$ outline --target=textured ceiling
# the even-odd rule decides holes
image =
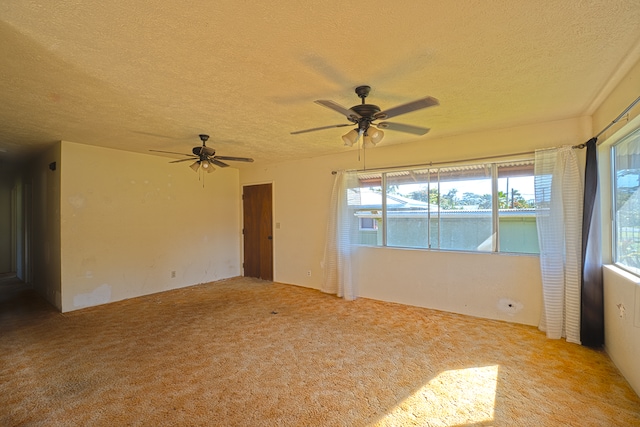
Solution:
[[[423,137],[388,130],[382,144],[388,145],[463,133],[587,115],[622,70],[637,60],[640,35],[640,2],[636,0],[586,1],[581,0],[395,1],[346,2],[337,0],[264,2],[232,0],[174,2],[169,0],[45,1],[11,0],[0,4],[0,159],[16,160],[56,141],[62,140],[140,152],[152,149],[186,152],[199,143],[198,133],[211,134],[210,144],[223,156],[249,156],[262,163],[303,158],[345,151],[340,138],[345,128],[290,136],[291,131],[347,122],[342,115],[313,103],[316,99],[330,99],[348,108],[360,102],[353,90],[359,84],[369,84],[373,89],[367,101],[384,109],[427,96],[438,98],[441,105],[400,116],[390,121],[428,127],[433,130]]]

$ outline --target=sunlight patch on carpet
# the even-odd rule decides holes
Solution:
[[[452,370],[442,372],[398,405],[377,424],[379,425],[423,425],[447,427],[494,421],[495,402],[499,365]]]

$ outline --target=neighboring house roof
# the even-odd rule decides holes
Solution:
[[[432,217],[436,215],[444,216],[467,217],[478,217],[491,216],[492,209],[479,209],[473,206],[466,206],[461,209],[441,209],[436,205],[412,199],[395,194],[387,194],[387,213],[396,217],[426,217],[429,211]],[[382,194],[369,188],[362,187],[359,192],[354,189],[350,190],[348,196],[349,205],[357,206],[358,211],[354,214],[359,217],[371,217],[378,218],[381,216],[382,204]],[[535,216],[535,208],[529,208],[527,209],[499,209],[499,213],[501,217],[508,216]]]
[[[491,218],[491,210],[487,209],[471,211],[454,209],[455,210],[442,210],[438,213],[437,207],[429,212],[426,210],[398,211],[388,210],[387,215],[396,218],[425,218],[430,214],[431,218],[441,217],[472,218],[476,217]],[[536,217],[535,209],[499,209],[499,215],[501,218],[508,217]],[[381,218],[382,213],[381,210],[357,210],[354,215],[358,217],[364,217]]]
[[[382,193],[374,191],[367,187],[361,187],[358,192],[354,189],[349,189],[348,199],[350,205],[358,205],[363,209],[382,209]],[[427,210],[429,207],[429,203],[405,197],[395,194],[387,194],[387,210],[414,209]],[[431,209],[437,209],[437,205],[432,204]]]

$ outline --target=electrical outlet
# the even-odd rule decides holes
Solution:
[[[307,275],[309,278],[312,274],[311,275],[311,270],[309,270],[307,271]]]
[[[171,271],[171,278],[175,278],[176,276],[176,271]]]

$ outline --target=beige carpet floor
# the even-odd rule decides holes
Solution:
[[[548,340],[537,328],[364,299],[349,302],[314,290],[245,278],[236,278],[123,301],[61,315],[15,280],[0,280],[0,426],[447,426],[640,426],[640,400],[604,353],[561,341]]]

